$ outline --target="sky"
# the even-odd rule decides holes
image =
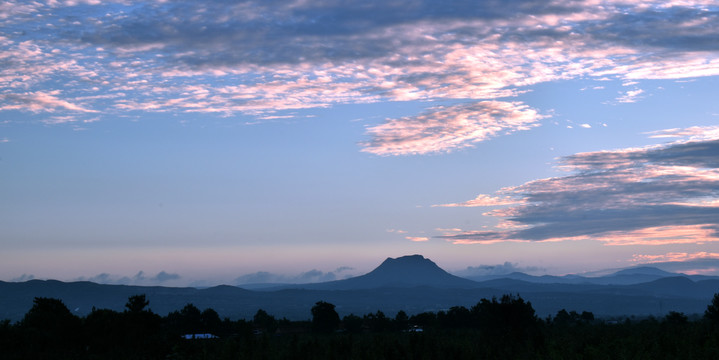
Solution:
[[[719,4],[712,0],[635,1],[623,0],[550,1],[320,0],[205,1],[11,0],[0,3],[0,280],[59,279],[148,285],[195,286],[257,282],[308,282],[340,279],[366,273],[387,258],[420,253],[450,272],[524,271],[536,275],[580,273],[645,264],[670,264],[678,271],[719,276],[719,201]]]

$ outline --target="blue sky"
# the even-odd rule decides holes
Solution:
[[[54,1],[6,1],[0,9],[0,280],[47,278],[142,284],[193,285],[263,281],[320,281],[365,273],[386,258],[419,252],[448,270],[462,273],[491,266],[540,274],[565,274],[650,263],[683,262],[685,272],[719,274],[705,259],[719,258],[719,40],[719,8],[714,1],[361,1]]]

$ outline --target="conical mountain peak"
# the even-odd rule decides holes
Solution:
[[[450,275],[443,270],[432,261],[420,255],[409,255],[396,258],[388,258],[379,266],[367,275],[373,274],[398,279],[406,279],[410,277],[418,279],[429,277],[431,278],[439,276]]]
[[[323,284],[317,284],[312,288],[357,289],[362,289],[386,287],[411,287],[424,286],[440,288],[472,288],[477,286],[476,282],[449,274],[432,261],[420,255],[410,255],[396,258],[388,258],[376,268],[367,274],[344,280],[335,281]]]

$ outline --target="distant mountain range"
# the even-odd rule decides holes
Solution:
[[[672,273],[650,267],[638,267],[619,270],[606,276],[588,277],[574,275],[562,276],[533,276],[521,273],[476,277],[468,279],[449,274],[430,260],[420,255],[412,255],[396,258],[388,258],[374,270],[364,275],[342,280],[309,284],[255,284],[252,290],[226,285],[203,289],[114,285],[104,285],[88,282],[63,282],[51,280],[32,280],[25,282],[0,282],[0,319],[19,320],[31,308],[33,297],[50,297],[62,299],[69,309],[80,315],[87,315],[93,307],[122,310],[129,296],[146,293],[152,310],[163,315],[192,303],[200,309],[213,308],[222,316],[233,318],[251,318],[259,308],[279,318],[284,317],[295,320],[311,318],[310,310],[314,303],[321,300],[335,304],[341,316],[352,313],[362,315],[380,310],[391,317],[401,309],[410,314],[447,309],[452,306],[472,306],[483,298],[499,297],[506,293],[518,294],[530,302],[540,316],[554,315],[561,309],[593,312],[600,317],[616,317],[628,315],[663,315],[670,311],[677,311],[689,314],[702,314],[714,294],[719,292],[719,278]]]
[[[667,277],[671,277],[682,276],[696,281],[714,279],[719,279],[719,277],[715,277],[699,275],[688,275],[670,272],[652,267],[642,266],[644,267],[633,267],[620,270],[606,275],[593,277],[576,275],[554,276],[549,275],[535,276],[519,272],[500,275],[470,276],[466,278],[477,282],[481,282],[498,279],[514,279],[535,283],[554,284],[590,284],[613,285],[629,285],[642,283],[656,280]]]

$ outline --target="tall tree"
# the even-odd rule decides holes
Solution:
[[[128,301],[125,306],[127,311],[134,313],[139,313],[145,310],[145,309],[149,304],[149,300],[147,300],[145,294],[139,294],[141,295],[136,295],[128,297]]]
[[[711,302],[707,307],[704,316],[705,318],[715,324],[719,324],[719,293],[715,293]]]
[[[81,321],[77,316],[73,315],[60,299],[37,297],[33,301],[33,306],[25,315],[20,324],[21,328],[25,330],[28,350],[40,358],[45,356],[40,354],[56,354],[51,356],[56,358],[71,357],[81,346]]]
[[[338,314],[335,310],[335,305],[323,301],[319,301],[312,307],[311,312],[313,317],[312,322],[313,331],[325,333],[333,332],[339,328],[340,319]]]

